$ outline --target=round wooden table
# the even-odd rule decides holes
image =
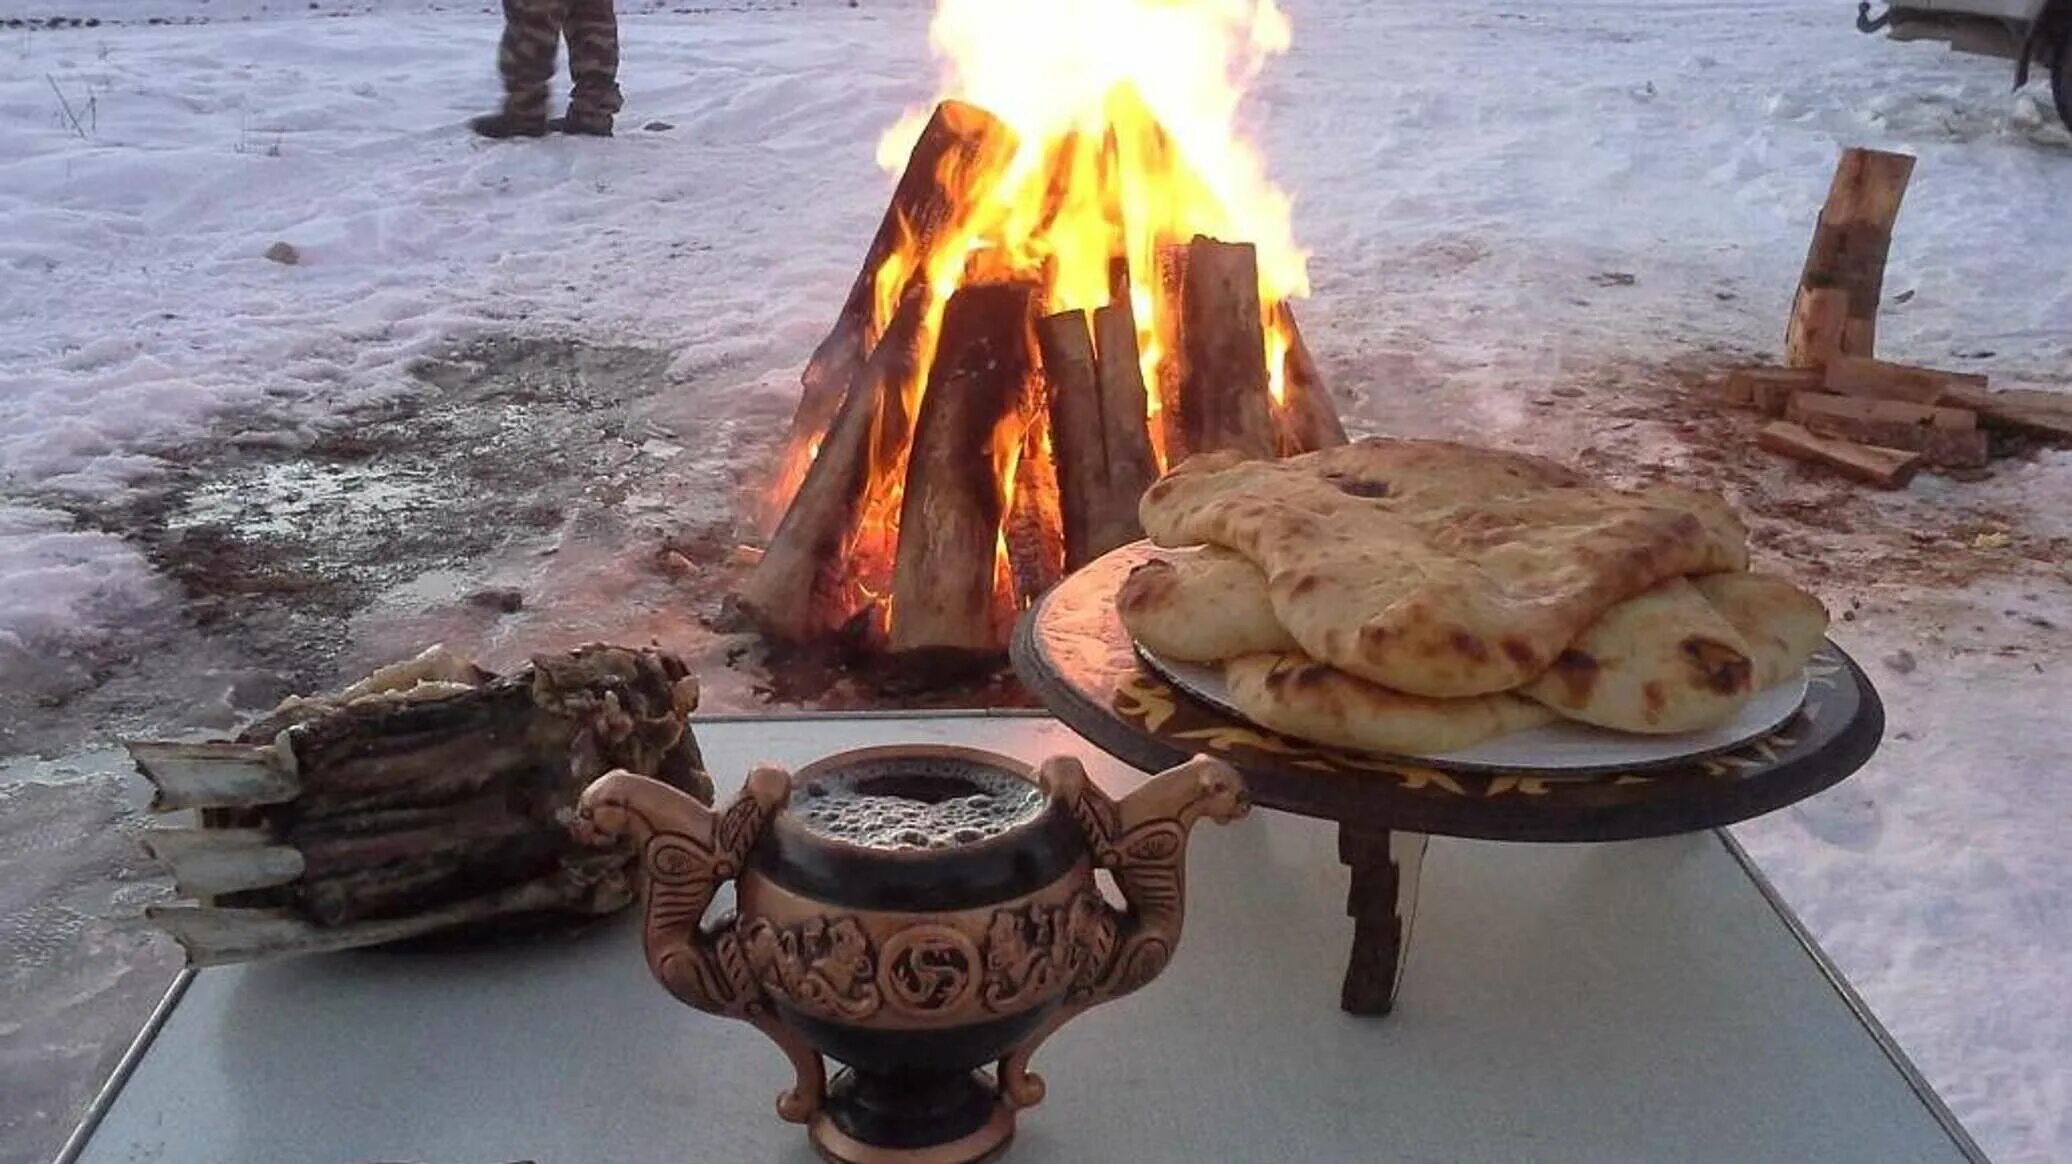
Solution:
[[[1338,822],[1340,858],[1352,871],[1348,910],[1355,923],[1353,948],[1340,1003],[1351,1013],[1385,1014],[1393,1004],[1425,841],[1431,835],[1529,842],[1591,842],[1643,838],[1718,827],[1776,810],[1830,787],[1861,767],[1876,749],[1884,727],[1883,707],[1862,669],[1830,642],[1808,664],[1808,694],[1798,713],[1774,730],[1727,751],[1641,768],[1590,772],[1466,769],[1440,761],[1363,755],[1299,741],[1249,724],[1190,696],[1140,661],[1114,608],[1114,595],[1128,572],[1158,552],[1139,542],[1112,552],[1069,576],[1022,617],[1010,650],[1016,672],[1053,715],[1090,742],[1136,768],[1154,772],[1203,753],[1225,760],[1241,771],[1256,805]]]

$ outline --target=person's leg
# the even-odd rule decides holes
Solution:
[[[616,82],[619,54],[617,25],[613,0],[571,0],[564,28],[569,47],[570,70],[573,83],[564,130],[574,133],[611,134],[613,116],[622,106],[622,94]]]
[[[490,137],[538,136],[546,132],[548,99],[568,0],[503,0],[505,27],[499,47],[498,64],[506,95],[500,113],[477,118],[471,123],[477,132]]]

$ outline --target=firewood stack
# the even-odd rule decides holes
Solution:
[[[1783,366],[1738,369],[1727,376],[1721,389],[1728,403],[1754,408],[1771,420],[1760,429],[1759,444],[1767,450],[1827,467],[1845,476],[1885,488],[1903,488],[1922,467],[1957,472],[1981,470],[1995,452],[1994,433],[2014,433],[2059,440],[2072,439],[2072,396],[2031,390],[1987,391],[1987,377],[1888,362],[1874,356],[1876,321],[1891,233],[1915,160],[1910,156],[1854,148],[1844,151],[1817,225],[1787,326]]]
[[[945,101],[922,131],[833,330],[808,360],[785,463],[812,458],[737,598],[765,636],[787,646],[839,645],[939,664],[1003,653],[1015,615],[1066,573],[1139,536],[1136,501],[1160,470],[1191,453],[1233,449],[1260,456],[1284,455],[1346,441],[1344,430],[1285,302],[1270,305],[1282,336],[1283,402],[1270,396],[1269,350],[1254,246],[1199,237],[1158,247],[1155,271],[1136,273],[1160,308],[1158,382],[1146,383],[1127,258],[1107,254],[1108,302],[1092,310],[1055,311],[1039,281],[983,248],[967,256],[962,280],[943,304],[932,354],[921,367],[931,291],[928,265],[894,257],[931,253],[967,210],[1000,182],[1018,150],[1014,131],[980,108]],[[876,336],[870,323],[880,301],[893,306]]]
[[[631,902],[629,854],[583,849],[566,831],[576,798],[593,778],[616,766],[657,777],[709,801],[712,789],[686,718],[697,702],[697,685],[679,659],[657,651],[595,646],[539,659],[511,674],[497,677],[439,648],[381,671],[333,696],[290,700],[229,742],[130,742],[131,756],[155,788],[154,811],[198,810],[199,826],[148,829],[145,847],[171,870],[178,894],[195,901],[150,908],[146,916],[181,942],[192,964],[205,965],[383,944],[440,932],[487,929],[613,912]]]

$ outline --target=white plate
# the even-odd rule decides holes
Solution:
[[[1808,690],[1804,670],[1796,677],[1756,694],[1733,720],[1708,730],[1668,735],[1645,735],[1620,732],[1566,720],[1499,736],[1468,748],[1446,753],[1409,753],[1407,757],[1462,767],[1587,772],[1655,766],[1725,752],[1778,728],[1798,711]],[[1138,643],[1137,654],[1182,690],[1230,715],[1251,722],[1232,700],[1220,667],[1164,659]]]

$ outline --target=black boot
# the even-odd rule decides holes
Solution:
[[[546,125],[552,131],[566,134],[608,137],[613,136],[613,117],[609,114],[579,113],[572,111],[566,116],[549,120]]]
[[[474,117],[468,124],[475,134],[488,138],[503,139],[518,137],[543,137],[549,128],[546,117],[533,118],[519,117],[506,111]]]

